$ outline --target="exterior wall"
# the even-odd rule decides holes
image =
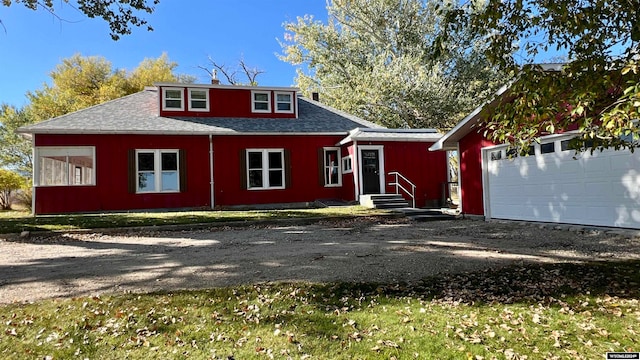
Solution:
[[[216,206],[222,206],[260,204],[302,202],[334,198],[348,200],[354,200],[354,194],[345,192],[343,188],[346,181],[343,177],[343,187],[325,187],[320,181],[322,175],[319,160],[318,151],[324,147],[331,147],[340,141],[343,136],[298,136],[275,135],[271,136],[222,136],[214,137],[214,156],[215,202]],[[272,148],[289,150],[291,168],[285,170],[290,172],[290,185],[287,189],[275,190],[255,190],[243,189],[241,163],[241,157],[247,148],[260,149]]]
[[[429,147],[434,144],[431,142],[368,142],[358,142],[357,146],[366,145],[380,145],[384,146],[385,176],[385,193],[395,193],[395,186],[389,186],[388,184],[394,181],[394,177],[387,175],[391,172],[397,171],[416,185],[416,207],[432,207],[440,205],[442,194],[442,184],[447,181],[447,167],[446,152],[432,152],[428,151]],[[407,200],[411,201],[410,197],[400,191]],[[408,186],[401,181],[404,187],[410,190]]]
[[[355,150],[353,145],[348,146],[341,146],[341,157],[351,156],[352,162],[352,172],[345,174],[343,171],[342,186],[342,194],[341,199],[350,201],[355,199],[355,177],[358,176],[357,170],[357,166],[355,160]]]
[[[35,188],[36,205],[35,214],[43,214],[181,208],[210,208],[209,136],[115,135],[61,135],[37,134],[35,138],[35,146],[95,146],[95,186],[39,186]],[[344,136],[324,136],[275,135],[271,136],[213,136],[215,205],[220,206],[305,202],[321,199],[341,199],[349,201],[355,200],[354,174],[357,177],[357,164],[353,161],[354,173],[343,174],[342,186],[324,187],[322,165],[319,161],[319,151],[324,147],[333,147]],[[416,206],[424,206],[437,202],[441,196],[441,184],[446,181],[446,152],[428,152],[429,143],[384,142],[380,143],[358,143],[358,145],[384,145],[385,172],[398,171],[417,185]],[[183,192],[137,194],[129,191],[129,178],[128,153],[134,149],[182,149],[186,156],[186,188]],[[286,189],[270,190],[251,190],[243,188],[241,158],[247,148],[259,149],[282,148],[290,154],[289,185]],[[353,146],[342,147],[341,156],[353,153]],[[386,192],[395,192],[394,188],[387,185]],[[387,175],[386,182],[392,181]]]
[[[459,145],[460,181],[461,185],[460,190],[460,197],[462,200],[462,213],[473,215],[484,215],[482,173],[482,169],[481,148],[495,144],[483,137],[480,130],[476,131],[472,131],[459,141]]]
[[[35,146],[95,146],[95,170],[96,182],[94,186],[43,186],[35,188],[36,205],[34,210],[36,214],[66,213],[73,212],[90,212],[162,208],[193,208],[210,206],[208,140],[208,136],[156,136],[134,135],[51,135],[37,134],[35,138]],[[137,194],[128,192],[128,153],[129,149],[180,149],[185,151],[187,162],[186,191],[178,193],[155,193]]]
[[[296,118],[297,102],[295,91],[291,91],[293,99],[294,113],[275,113],[275,91],[264,88],[258,91],[271,92],[271,113],[256,113],[252,112],[252,90],[248,89],[232,89],[209,88],[209,111],[188,111],[188,86],[183,89],[183,99],[185,106],[185,111],[162,111],[163,95],[162,87],[159,90],[159,102],[160,116],[207,117],[251,118]],[[198,88],[202,90],[207,88]]]

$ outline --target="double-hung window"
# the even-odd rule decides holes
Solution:
[[[189,111],[209,111],[209,94],[208,89],[188,89],[189,99],[189,108],[188,106]]]
[[[341,163],[340,148],[323,148],[323,155],[324,163],[323,170],[324,176],[324,183],[326,187],[335,186],[341,186],[342,177],[341,174]]]
[[[252,91],[251,95],[252,97],[252,112],[257,113],[267,113],[271,112],[271,92],[256,91]]]
[[[184,110],[184,103],[183,99],[184,95],[184,92],[182,88],[163,88],[162,91],[163,98],[162,109],[165,110],[176,111],[180,111]]]
[[[293,102],[293,94],[290,92],[275,92],[275,108],[276,106],[275,113],[294,113]]]
[[[248,149],[246,152],[247,176],[247,189],[285,189],[285,166],[284,149]]]
[[[179,150],[136,150],[136,169],[137,177],[136,192],[140,193],[157,192],[177,192],[180,190],[179,161]]]
[[[35,166],[34,181],[36,186],[64,186],[95,185],[95,147],[85,146],[87,147],[35,147]]]

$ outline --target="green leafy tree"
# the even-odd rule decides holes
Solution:
[[[129,73],[124,70],[114,69],[111,63],[103,57],[95,56],[86,57],[77,54],[65,59],[50,73],[51,85],[45,83],[41,89],[27,93],[29,103],[26,110],[33,123],[58,116],[143,90],[145,86],[149,86],[156,82],[193,82],[193,77],[175,74],[176,63],[169,60],[168,56],[164,54],[156,59],[144,59],[135,70]]]
[[[593,149],[611,147],[617,148],[637,145],[639,137],[640,99],[640,16],[638,11],[640,4],[637,0],[489,0],[485,2],[450,2],[440,8],[444,18],[442,30],[432,48],[435,58],[447,55],[447,44],[462,28],[487,40],[483,55],[494,65],[519,74],[510,92],[510,101],[497,108],[487,124],[490,133],[497,141],[519,143],[524,146],[541,134],[577,129],[581,132],[580,144]],[[550,51],[562,53],[569,59],[560,73],[545,72],[540,66],[522,66],[538,62]]]
[[[41,89],[27,93],[28,103],[24,108],[20,109],[7,105],[0,106],[0,167],[11,168],[25,175],[31,174],[31,142],[16,134],[15,130],[19,127],[59,116],[139,91],[156,82],[193,82],[194,77],[173,73],[178,64],[169,60],[165,53],[160,58],[143,60],[138,67],[129,73],[124,70],[114,69],[110,63],[102,57],[86,57],[75,55],[62,61],[50,75],[51,85],[45,83]]]
[[[24,179],[18,174],[12,171],[4,169],[0,169],[0,210],[10,210],[12,203],[12,196],[15,191],[21,189],[24,184]]]
[[[30,177],[32,160],[31,143],[15,132],[15,130],[21,126],[26,125],[30,123],[29,119],[24,111],[16,108],[7,104],[2,104],[0,107],[0,168],[4,167],[8,167],[18,172],[23,176]]]
[[[478,47],[480,43],[463,31],[458,32],[459,36],[450,42],[447,53],[435,61],[431,60],[429,51],[436,36],[441,18],[432,2],[420,0],[336,0],[328,4],[329,20],[327,24],[307,16],[285,24],[286,31],[281,59],[298,66],[296,84],[306,93],[319,92],[323,102],[389,127],[407,128],[428,127],[447,129],[496,89],[498,73],[484,59]]]
[[[72,7],[90,18],[101,18],[109,24],[110,28],[110,34],[113,40],[118,40],[120,36],[130,34],[133,27],[147,26],[147,30],[152,31],[152,27],[147,25],[146,20],[138,15],[140,13],[152,14],[154,10],[154,6],[158,4],[160,0],[154,0],[150,1],[140,0],[133,1],[129,0],[81,0],[73,1],[65,0],[57,2],[50,0],[2,0],[2,5],[9,7],[13,4],[21,4],[30,9],[35,11],[42,8],[61,20],[58,14],[61,7],[66,6]]]

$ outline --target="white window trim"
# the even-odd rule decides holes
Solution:
[[[136,194],[161,193],[176,193],[180,192],[180,155],[178,149],[136,149],[135,154],[136,174],[135,172],[136,182]],[[140,171],[139,169],[138,156],[139,153],[154,153],[154,175],[155,181],[153,190],[145,191],[141,191],[139,188],[138,175]],[[162,181],[161,154],[165,153],[176,153],[177,175],[177,190],[162,190]]]
[[[271,113],[271,92],[269,91],[251,91],[251,107],[252,113]],[[267,96],[267,108],[266,110],[256,109],[255,106],[256,103],[265,103],[262,101],[256,102],[255,99],[255,95],[258,94],[266,94]]]
[[[42,146],[34,148],[34,157],[33,166],[34,164],[33,181],[34,187],[48,187],[71,186],[96,186],[96,165],[95,146]],[[90,184],[71,184],[70,181],[73,174],[67,173],[67,184],[40,185],[40,180],[41,176],[40,171],[40,157],[44,155],[45,156],[64,156],[83,155],[86,153],[82,150],[87,150],[87,148],[91,150],[92,161],[91,182]]]
[[[342,157],[342,170],[343,174],[352,173],[353,171],[353,160],[351,155],[347,155],[347,156]],[[348,163],[351,166],[347,166]]]
[[[173,87],[163,87],[162,90],[162,110],[165,111],[184,111],[184,90],[183,88]],[[180,100],[181,104],[180,108],[168,107],[166,106],[167,94],[166,95],[167,90],[173,90],[180,91],[181,97],[180,95]],[[177,98],[170,98],[173,100],[177,100]]]
[[[286,170],[284,152],[284,148],[277,148],[261,149],[254,148],[250,149],[246,149],[245,153],[246,169],[246,174],[247,180],[246,185],[248,190],[271,190],[286,189],[286,176],[285,172]],[[262,187],[250,187],[250,177],[249,173],[250,169],[249,160],[249,152],[258,152],[262,153]],[[282,166],[282,186],[264,186],[269,183],[269,174],[268,153],[275,153],[280,153]]]
[[[188,91],[188,109],[189,111],[198,112],[208,112],[210,108],[209,94],[209,90],[208,89],[196,88],[189,88]],[[192,93],[193,91],[197,91],[204,92],[205,94],[205,98],[204,100],[206,105],[205,108],[193,108],[192,105]],[[200,99],[198,99],[198,101],[203,101]]]
[[[337,159],[341,159],[341,149],[338,147],[323,147],[323,169],[324,187],[342,187],[342,161],[337,161],[336,165],[338,172],[338,184],[327,184],[326,171],[330,165],[326,164],[326,157],[327,151],[337,151]]]
[[[278,92],[274,92],[275,108],[275,113],[279,113],[292,114],[294,113],[294,95],[292,92],[288,92],[276,91]],[[279,102],[278,99],[278,95],[289,95],[290,97],[290,101],[288,102],[290,105],[290,110],[278,110],[278,104],[281,103],[286,103],[284,102]]]

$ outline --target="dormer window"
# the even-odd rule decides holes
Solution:
[[[188,106],[189,111],[209,111],[209,93],[208,89],[188,89],[189,97],[189,108]]]
[[[288,92],[276,92],[275,95],[276,99],[275,106],[276,108],[275,113],[294,113],[293,104],[293,97],[292,93]]]
[[[162,110],[173,110],[180,111],[184,110],[184,106],[183,97],[184,93],[182,88],[163,88],[163,103]]]
[[[252,91],[252,112],[257,113],[267,113],[271,112],[271,105],[270,92]]]

